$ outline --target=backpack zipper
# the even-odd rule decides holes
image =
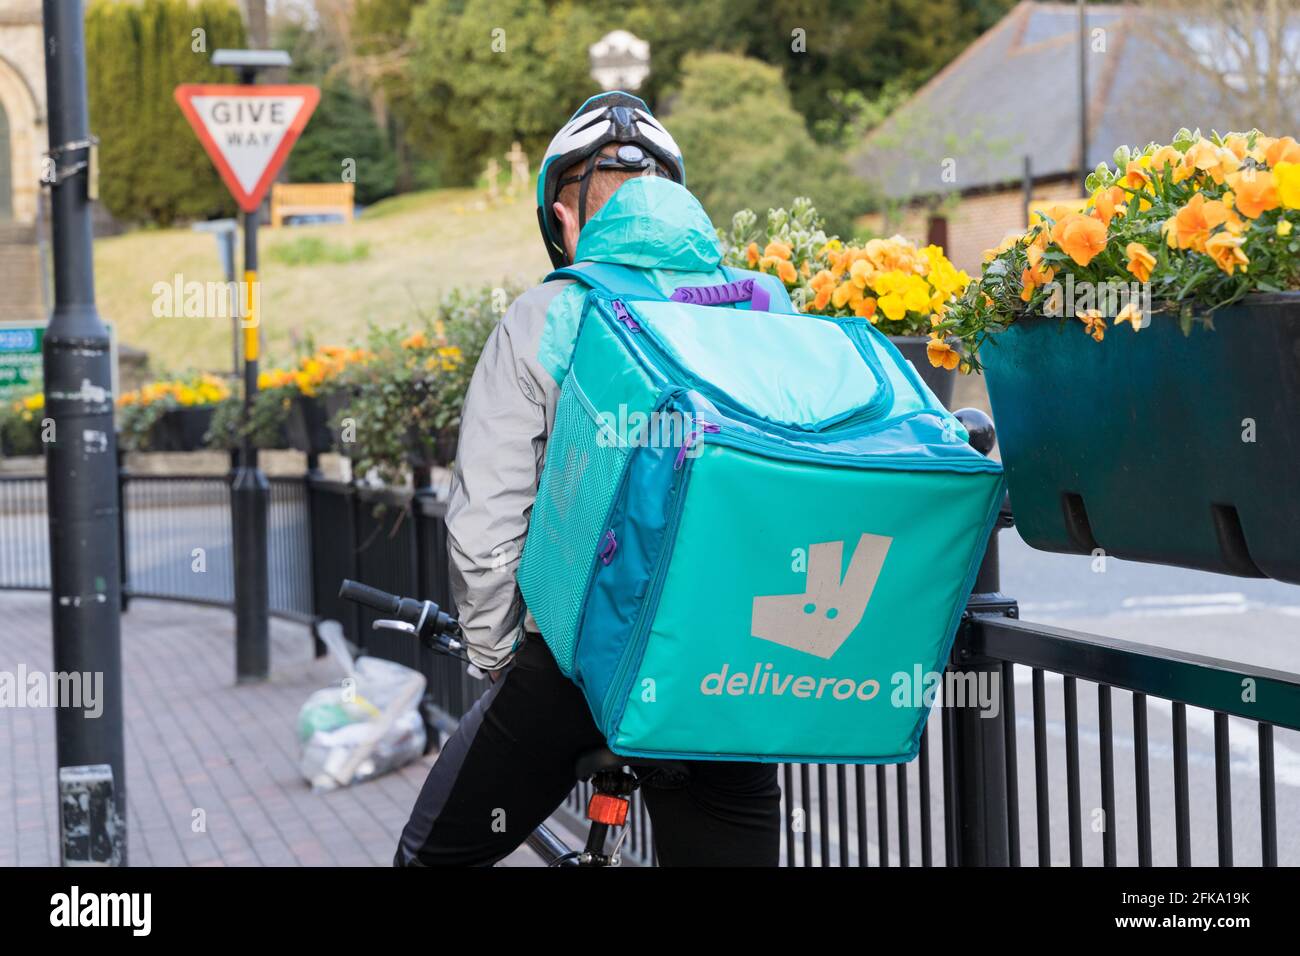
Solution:
[[[675,474],[670,493],[673,499],[664,534],[646,595],[638,611],[631,637],[612,678],[602,711],[602,725],[616,731],[618,726],[609,724],[617,709],[619,721],[631,690],[628,684],[636,675],[631,662],[636,661],[638,666],[644,654],[644,649],[659,599],[671,560],[685,499],[685,483],[690,469],[674,467]]]
[[[624,303],[620,299],[615,299],[612,304],[613,310],[617,319],[625,325],[630,331],[635,332],[641,331],[641,327],[632,316]]]

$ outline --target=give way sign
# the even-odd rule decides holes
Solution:
[[[270,85],[266,86],[185,84],[175,88],[174,97],[241,209],[250,213],[256,211],[269,187],[319,102],[319,88],[306,85]]]

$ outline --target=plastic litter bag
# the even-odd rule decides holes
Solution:
[[[362,656],[352,659],[338,622],[325,622],[320,629],[321,639],[345,673],[342,683],[313,692],[300,710],[297,723],[301,773],[317,792],[366,781],[410,762],[423,754],[427,736],[418,708],[427,682],[422,674],[404,665],[374,657]]]

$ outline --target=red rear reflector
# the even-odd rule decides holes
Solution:
[[[616,826],[622,826],[626,819],[629,807],[629,801],[624,798],[597,793],[592,793],[587,810],[587,818],[593,822]]]

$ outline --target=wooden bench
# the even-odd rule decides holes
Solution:
[[[274,183],[272,187],[271,208],[271,223],[273,227],[282,226],[286,218],[293,216],[341,214],[346,222],[352,222],[354,217],[354,183]]]

